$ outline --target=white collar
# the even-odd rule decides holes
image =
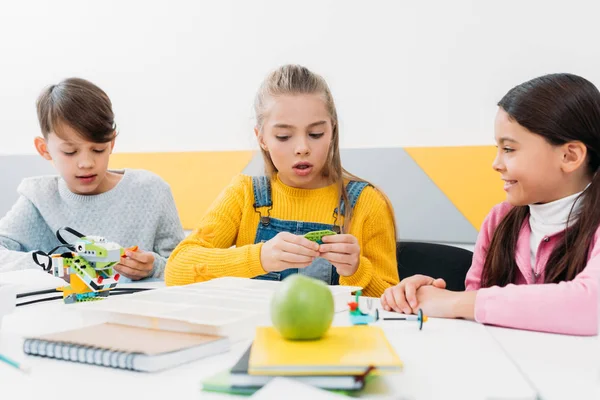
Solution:
[[[584,196],[580,196],[588,186],[582,191],[551,202],[543,204],[533,204],[529,205],[530,215],[530,225],[535,225],[548,234],[559,232],[567,228],[567,221],[571,215],[570,226],[576,221],[581,208],[581,200]]]

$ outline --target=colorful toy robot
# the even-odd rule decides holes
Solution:
[[[69,303],[98,300],[109,295],[109,291],[117,285],[120,275],[114,271],[113,266],[119,262],[125,251],[119,244],[108,242],[103,238],[95,236],[87,236],[77,240],[74,244],[75,251],[52,256],[52,271],[53,275],[64,279],[71,284],[58,289],[62,291],[65,303]]]
[[[417,315],[407,315],[403,317],[386,317],[382,319],[385,321],[414,321],[419,323],[419,330],[422,330],[423,324],[425,322],[427,322],[428,318],[425,314],[424,316],[422,309],[418,309]]]
[[[353,325],[366,325],[370,323],[378,321],[380,319],[377,307],[374,314],[363,313],[359,307],[359,297],[362,293],[359,289],[356,293],[355,301],[348,303],[350,310],[350,320]],[[418,309],[417,315],[408,315],[401,317],[386,317],[381,319],[385,321],[414,321],[419,323],[419,330],[422,330],[423,323],[427,321],[428,317],[424,315],[422,309]]]
[[[138,246],[126,249],[113,242],[107,242],[105,238],[97,236],[84,236],[69,228],[63,228],[79,237],[74,243],[66,243],[57,231],[57,238],[66,245],[60,247],[66,247],[73,251],[60,254],[46,254],[42,252],[36,252],[49,257],[48,265],[42,265],[34,255],[34,260],[46,270],[55,276],[63,279],[70,284],[56,289],[62,291],[64,302],[68,304],[78,302],[99,300],[108,296],[110,290],[116,287],[120,276],[113,268],[125,254],[125,250],[136,251]]]
[[[362,290],[357,290],[355,296],[355,301],[348,303],[350,310],[350,320],[353,325],[366,325],[370,323],[375,322],[379,320],[379,313],[377,308],[374,314],[370,314],[364,313],[360,310],[359,303],[359,298],[362,294]]]

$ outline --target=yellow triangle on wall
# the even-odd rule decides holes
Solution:
[[[181,221],[185,229],[194,229],[208,208],[221,191],[229,184],[234,176],[242,172],[253,157],[253,151],[216,151],[211,152],[129,153],[115,153],[111,155],[109,167],[113,169],[131,168],[138,169],[143,169],[154,172],[170,184]]]
[[[405,150],[455,206],[478,231],[484,219],[493,206],[505,200],[505,195],[499,173],[492,169],[492,163],[496,154],[496,146],[466,146],[462,147],[437,147],[405,148]]]

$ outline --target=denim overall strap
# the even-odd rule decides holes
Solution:
[[[270,180],[267,176],[256,176],[252,177],[254,197],[254,208],[265,207],[272,207],[271,191],[271,187]]]
[[[260,176],[256,177],[252,177],[253,184],[254,204],[253,204],[255,212],[257,212],[260,216],[260,224],[263,226],[268,226],[270,223],[270,210],[272,209],[271,188],[271,184],[270,179],[266,176]],[[265,214],[258,210],[258,209],[264,207],[268,207]]]
[[[350,181],[346,186],[346,190],[351,209],[354,208],[359,197],[365,187],[369,186],[368,182]],[[344,215],[345,211],[345,203],[342,197],[340,204],[340,211],[341,209],[340,215]],[[337,207],[336,212],[337,214]]]

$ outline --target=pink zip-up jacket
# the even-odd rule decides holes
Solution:
[[[535,284],[530,260],[530,236],[531,232],[528,216],[522,227],[517,241],[516,260],[519,269],[515,283],[502,287],[481,288],[481,278],[486,255],[495,229],[513,206],[505,202],[494,207],[484,221],[475,246],[472,265],[466,276],[466,291],[477,290],[475,306],[475,320],[481,323],[528,330],[577,335],[598,335],[598,318],[600,274],[600,228],[596,231],[589,256],[588,263],[584,270],[571,281],[555,284],[547,283]],[[536,257],[536,272],[541,273],[537,282],[544,282],[546,264],[554,247],[563,234],[562,232],[543,238],[539,246]]]

